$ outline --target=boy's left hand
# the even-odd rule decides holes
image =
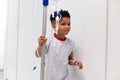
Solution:
[[[82,70],[83,66],[81,61],[75,61],[75,65],[79,67],[80,70],[81,68]]]

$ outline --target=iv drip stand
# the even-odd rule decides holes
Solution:
[[[47,19],[46,21],[47,17],[47,12],[48,0],[43,0],[43,17],[42,30],[42,35],[46,35],[46,23]],[[45,61],[45,45],[42,45],[42,49],[41,62],[41,74],[40,72],[41,76],[40,74],[40,80],[44,80],[44,75]]]

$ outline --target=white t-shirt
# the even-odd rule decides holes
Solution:
[[[45,75],[45,80],[68,80],[68,56],[73,52],[74,54],[74,43],[68,38],[67,37],[65,41],[58,40],[56,37],[52,36],[54,37],[49,38],[46,43],[47,44],[46,55],[47,56],[46,59]]]

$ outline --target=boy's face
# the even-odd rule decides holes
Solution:
[[[70,18],[68,17],[64,17],[60,19],[59,26],[58,35],[64,36],[67,35],[70,30]]]

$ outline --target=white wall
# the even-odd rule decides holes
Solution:
[[[106,0],[85,0],[84,3],[84,15],[83,22],[84,26],[83,24],[84,29],[83,34],[83,59],[84,67],[83,71],[84,75],[84,79],[82,80],[90,80],[88,79],[97,80],[105,80],[105,58],[106,52],[105,54],[106,46],[106,18],[107,14],[106,16]]]
[[[7,16],[7,9],[8,3],[7,5],[7,0],[0,0],[0,70],[3,70],[4,65],[3,67],[4,63],[3,64],[4,60],[4,46],[5,40],[4,42],[5,38],[5,34],[6,24],[7,19],[6,21],[7,17],[6,14]]]
[[[107,61],[108,61],[107,65],[108,63],[107,68],[107,80],[120,80],[120,74],[119,76],[120,72],[120,68],[119,70],[120,66],[120,61],[119,63],[120,59],[120,34],[119,36],[120,32],[120,0],[109,0],[109,21],[108,34],[109,32],[108,37],[108,57]]]
[[[68,36],[73,39],[75,43],[77,48],[77,52],[75,56],[76,59],[81,59],[83,62],[84,67],[83,70],[78,70],[78,69],[74,67],[70,67],[70,79],[73,80],[90,80],[88,79],[97,80],[119,80],[120,78],[117,74],[120,74],[119,67],[120,66],[117,62],[119,55],[120,57],[119,52],[120,52],[119,47],[119,27],[117,26],[120,26],[119,21],[120,17],[119,12],[120,7],[119,6],[120,1],[116,0],[110,0],[109,3],[108,2],[107,0],[76,0],[75,2],[72,0],[60,0],[61,4],[61,6],[60,7],[64,9],[68,9],[71,15],[71,23],[72,29],[69,35]],[[17,0],[13,1],[9,0],[9,5],[8,22],[6,46],[6,69],[5,78],[7,78],[10,80],[39,80],[40,76],[40,59],[35,58],[35,52],[37,41],[38,36],[41,35],[42,27],[42,14],[43,16],[42,10],[43,12],[42,4],[41,0]],[[47,35],[50,35],[51,31],[51,27],[49,19],[50,11],[50,5],[48,8]],[[108,8],[108,4],[109,4],[109,15],[107,14]],[[36,70],[32,70],[34,66],[37,66]],[[109,19],[109,22],[106,21]],[[110,64],[115,64],[113,65]]]
[[[17,0],[9,0],[8,3],[8,8],[7,23],[6,35],[5,44],[5,60],[4,64],[5,62],[5,68],[4,66],[5,72],[4,79],[7,80],[5,79],[12,80],[16,80],[17,75],[16,71],[17,73],[17,57],[18,47],[17,49],[18,45],[17,47],[18,41],[18,11],[19,1]]]
[[[18,65],[17,80],[38,80],[39,78],[40,73],[39,75],[40,70],[39,72],[40,68],[39,70],[40,63],[40,59],[37,59],[35,56],[35,52],[37,39],[40,34],[41,34],[42,18],[42,7],[41,2],[36,0],[36,2],[33,0],[20,0],[20,19],[19,19],[20,21],[19,34],[18,51]],[[37,66],[37,69],[35,70],[33,70],[34,65],[35,66]]]

